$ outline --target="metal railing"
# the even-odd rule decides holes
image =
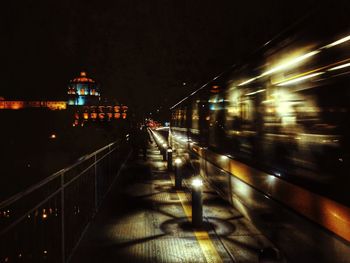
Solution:
[[[44,179],[44,180],[0,203],[0,262],[68,262],[88,225],[100,206],[102,201],[112,186],[129,154],[129,150],[119,142],[114,142],[88,155],[82,157],[74,164]]]

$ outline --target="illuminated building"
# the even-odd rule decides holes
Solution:
[[[29,108],[47,108],[51,110],[64,110],[68,107],[66,101],[24,101],[10,100],[6,100],[2,98],[0,101],[0,110],[2,109],[13,110],[17,110]]]
[[[33,108],[45,108],[51,110],[72,110],[73,114],[73,126],[84,126],[84,123],[90,121],[105,121],[109,122],[113,120],[123,120],[127,118],[128,107],[119,103],[105,100],[101,101],[101,95],[99,87],[93,79],[87,77],[86,72],[81,72],[79,76],[69,81],[67,94],[68,96],[67,101],[30,101],[8,100],[0,96],[0,110],[17,110]]]
[[[124,105],[117,105],[115,103],[107,105],[93,105],[83,106],[77,107],[77,110],[75,111],[74,118],[73,126],[84,126],[84,122],[94,122],[98,121],[107,122],[126,119],[127,115],[128,107]]]
[[[68,87],[68,105],[80,105],[78,106],[87,105],[92,105],[97,103],[100,99],[100,92],[98,87],[96,83],[93,79],[87,77],[87,76],[86,72],[81,72],[79,77],[77,77],[71,80]]]

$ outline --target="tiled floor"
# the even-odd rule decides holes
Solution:
[[[191,195],[189,190],[181,191],[176,191],[173,186],[172,174],[168,173],[159,151],[152,145],[148,151],[148,161],[135,160],[131,161],[120,176],[119,180],[90,226],[74,256],[71,262],[211,262],[258,262],[258,255],[261,248],[272,246],[267,239],[256,230],[252,224],[218,196],[215,192],[211,191],[208,186],[204,186],[204,228],[200,230],[194,230],[191,225],[191,220],[186,212],[191,204]]]

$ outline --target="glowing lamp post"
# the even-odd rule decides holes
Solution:
[[[175,161],[175,188],[177,189],[181,189],[182,187],[182,177],[181,170],[182,162],[180,158],[176,158]]]
[[[172,156],[172,153],[173,151],[171,147],[168,147],[167,152],[167,167],[168,171],[172,171],[172,158],[173,160]]]
[[[203,180],[197,177],[192,180],[191,186],[192,184],[192,225],[197,228],[201,227],[203,222],[203,205],[202,194]]]

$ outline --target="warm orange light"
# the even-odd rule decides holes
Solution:
[[[220,86],[216,85],[213,85],[210,90],[211,93],[218,93],[220,90]]]
[[[51,110],[63,110],[67,108],[67,103],[63,101],[47,101],[46,103],[46,107],[50,109]]]
[[[56,139],[56,134],[51,134],[50,138],[52,139]]]
[[[43,211],[42,218],[45,219],[46,219],[48,215],[47,216],[46,209],[43,209]]]
[[[83,117],[86,121],[89,117],[89,114],[85,112],[84,114],[83,112]]]

